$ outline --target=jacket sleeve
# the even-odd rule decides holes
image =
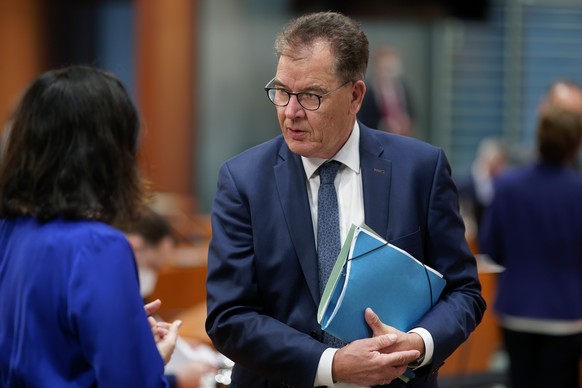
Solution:
[[[478,276],[476,262],[466,242],[464,223],[460,215],[457,192],[450,173],[450,168],[444,152],[440,149],[434,168],[432,185],[429,197],[426,240],[425,245],[425,257],[428,263],[444,275],[447,283],[439,301],[418,325],[427,329],[433,336],[435,347],[432,366],[437,367],[463,343],[480,322],[487,306],[481,295],[481,287]]]
[[[74,334],[78,336],[85,358],[91,364],[98,385],[110,387],[166,387],[167,382],[164,376],[164,365],[155,343],[151,330],[147,321],[142,300],[140,296],[135,261],[129,244],[121,233],[96,235],[90,243],[83,245],[75,260],[69,285],[68,318]]]

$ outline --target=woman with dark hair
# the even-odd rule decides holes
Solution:
[[[164,366],[173,351],[180,322],[168,323],[148,321],[139,290],[136,266],[131,246],[118,228],[136,219],[144,197],[136,163],[139,123],[137,112],[125,88],[114,76],[101,70],[82,66],[73,66],[64,69],[49,71],[35,80],[26,92],[13,118],[0,165],[0,386],[103,386],[107,387],[134,386],[144,387],[165,386]]]

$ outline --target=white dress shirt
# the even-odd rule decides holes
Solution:
[[[364,224],[365,215],[364,211],[363,190],[359,152],[360,129],[357,120],[350,136],[345,144],[332,159],[342,163],[334,182],[336,188],[338,201],[340,226],[340,240],[344,241],[352,224],[359,225]],[[312,218],[315,241],[317,241],[317,224],[318,192],[320,184],[319,175],[315,172],[327,159],[302,157],[303,166],[308,180],[307,188]],[[333,384],[332,367],[333,358],[337,349],[329,348],[321,355],[314,386],[327,386],[341,388],[362,388],[353,384],[341,383]],[[431,361],[434,350],[434,345],[432,337],[426,329],[420,328],[415,328],[410,331],[418,333],[423,339],[425,343],[425,356],[421,366],[425,365]]]

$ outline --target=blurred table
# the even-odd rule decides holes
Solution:
[[[476,255],[478,260],[479,276],[482,288],[482,295],[486,302],[488,307],[481,322],[465,343],[464,343],[446,360],[444,365],[439,369],[439,376],[462,376],[482,374],[492,372],[492,364],[497,353],[502,347],[500,331],[497,320],[493,312],[493,302],[496,288],[498,272],[503,269],[488,261],[484,256]]]
[[[210,346],[213,346],[210,339],[206,333],[205,326],[205,321],[207,313],[205,300],[196,305],[184,311],[176,316],[176,319],[180,319],[183,323],[179,331],[180,335],[186,338],[204,343]]]
[[[208,241],[194,244],[179,246],[175,256],[170,263],[160,270],[155,288],[152,294],[148,297],[148,301],[158,299],[162,300],[162,305],[158,313],[164,320],[170,321],[182,313],[198,305],[206,300],[206,288],[205,288],[207,269]]]

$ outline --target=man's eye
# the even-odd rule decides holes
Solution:
[[[318,99],[318,95],[311,93],[302,93],[301,95],[301,99],[304,101],[317,101]]]

